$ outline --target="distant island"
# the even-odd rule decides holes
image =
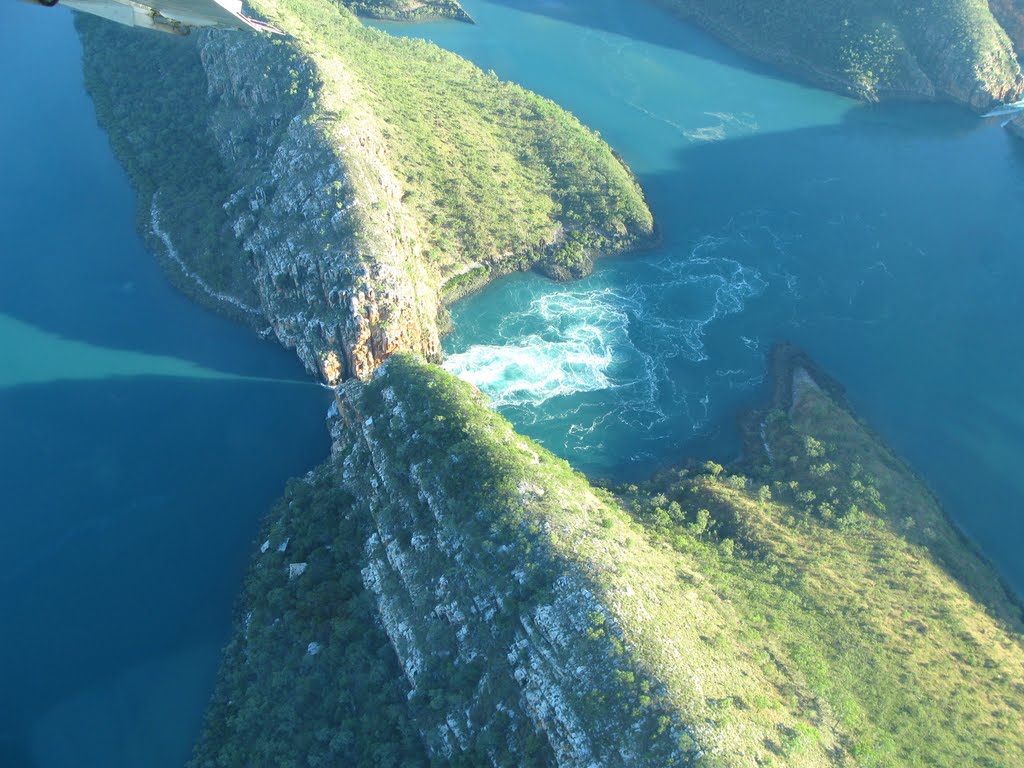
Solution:
[[[648,246],[656,236],[653,219],[634,175],[603,140],[561,107],[429,43],[397,39],[362,25],[352,13],[459,16],[453,3],[334,3],[327,0],[256,0],[253,8],[289,34],[285,38],[199,33],[184,40],[140,36],[93,19],[79,18],[87,83],[99,116],[138,191],[140,228],[173,281],[191,296],[294,348],[313,376],[334,388],[331,458],[291,484],[264,524],[191,768],[262,766],[944,766],[1024,764],[1024,644],[1021,606],[989,563],[957,532],[925,485],[851,412],[840,386],[797,350],[779,345],[771,357],[774,402],[740,420],[747,452],[735,467],[696,461],[624,487],[598,487],[494,413],[478,390],[437,367],[448,304],[511,270],[537,269],[560,280],[586,275],[594,258]],[[949,98],[979,108],[1020,93],[1020,72],[1007,35],[980,2],[934,0],[938,28],[913,27],[895,3],[858,3],[859,14],[826,6],[671,3],[758,56],[786,50],[790,65],[866,97]],[[838,40],[808,32],[810,21],[836,31]]]
[[[1017,101],[1024,91],[1019,55],[1024,42],[1024,8],[1015,0],[927,0],[910,4],[899,0],[860,0],[856,2],[793,0],[754,4],[745,0],[654,0],[661,5],[702,26],[740,50],[821,85],[869,100],[894,99],[951,101],[983,112],[996,104]]]
[[[451,19],[461,21],[472,22],[472,19],[457,0],[349,0],[344,4],[359,16],[384,20],[413,21],[424,21],[438,19]]]

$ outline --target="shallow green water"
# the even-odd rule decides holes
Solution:
[[[663,245],[649,253],[602,262],[591,279],[562,286],[528,274],[508,277],[455,307],[456,331],[446,340],[447,367],[481,386],[520,428],[592,475],[631,478],[689,456],[731,459],[739,449],[733,423],[739,410],[764,401],[765,352],[779,339],[796,341],[845,384],[855,406],[937,490],[957,522],[977,540],[1019,590],[1024,588],[1024,563],[1017,553],[1024,540],[1024,399],[1018,386],[1024,375],[1024,330],[1019,299],[1024,273],[1017,223],[1024,220],[1024,149],[997,125],[953,108],[932,106],[869,107],[795,83],[733,54],[706,36],[643,3],[620,0],[466,0],[477,27],[450,23],[421,27],[386,25],[390,32],[425,36],[565,105],[606,138],[639,174],[663,233]]]
[[[79,47],[68,11],[3,2],[0,6],[0,67],[0,280],[0,752],[1,768],[180,768],[190,752],[213,681],[220,646],[228,636],[232,611],[260,520],[291,476],[304,472],[328,455],[324,392],[308,381],[293,355],[195,306],[170,289],[135,233],[134,202],[127,180],[114,159],[83,89]]]

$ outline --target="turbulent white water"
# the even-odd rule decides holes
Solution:
[[[537,297],[522,311],[509,317],[500,324],[496,343],[475,345],[463,352],[450,355],[445,362],[446,368],[486,392],[497,407],[513,405],[537,405],[556,397],[612,388],[620,385],[615,379],[616,369],[627,363],[631,349],[629,341],[629,298],[606,288],[588,291],[571,289]]]
[[[708,387],[679,379],[678,365],[708,360],[704,337],[717,320],[742,311],[746,302],[762,293],[768,285],[757,270],[729,256],[738,244],[730,237],[709,237],[699,241],[687,258],[664,255],[606,264],[592,278],[551,290],[551,283],[537,277],[517,277],[524,285],[507,293],[500,321],[487,329],[486,342],[451,346],[444,367],[483,390],[497,407],[522,421],[560,425],[550,433],[564,436],[564,450],[578,454],[602,449],[602,436],[618,428],[649,433],[652,440],[662,440],[675,429],[668,423],[684,419],[690,434],[705,425],[709,403]],[[745,340],[750,359],[738,367],[718,371],[715,375],[746,386],[759,380],[756,371],[762,356],[757,339]],[[457,311],[457,328],[477,310],[472,300]]]

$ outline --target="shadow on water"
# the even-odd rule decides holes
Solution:
[[[0,733],[0,764],[8,768],[40,768],[32,757],[30,743],[12,733]]]
[[[1024,486],[1017,473],[1024,457],[1019,437],[1024,419],[1018,384],[1024,376],[1024,332],[1020,323],[1019,287],[1024,281],[1016,223],[1024,219],[1024,144],[989,122],[954,108],[923,105],[867,106],[850,111],[841,125],[754,136],[690,147],[677,155],[678,171],[641,178],[669,242],[691,247],[708,234],[723,238],[720,248],[758,271],[769,287],[742,311],[709,325],[706,343],[713,359],[727,353],[739,336],[758,337],[767,344],[784,339],[795,341],[842,382],[859,413],[934,487],[953,518],[997,565],[1018,594],[1024,592],[1024,565],[1016,553],[1024,537],[1024,518],[1011,512],[1021,508]],[[709,444],[698,437],[686,453],[700,456]],[[718,423],[727,423],[731,414],[719,412]]]
[[[72,12],[61,7],[46,9],[18,3],[0,4],[0,28],[20,31],[7,37],[0,52],[0,62],[19,75],[0,80],[0,102],[12,119],[0,120],[0,179],[0,263],[4,271],[0,286],[0,311],[44,331],[106,348],[140,351],[182,358],[216,369],[271,377],[298,376],[299,367],[291,353],[258,340],[251,329],[226,322],[197,307],[171,287],[137,233],[135,196],[127,177],[113,155],[106,135],[97,125],[94,107],[84,88],[80,44],[72,24]]]
[[[666,48],[675,49],[689,55],[760,75],[771,74],[780,79],[788,77],[782,73],[737,53],[695,26],[681,21],[679,16],[651,2],[638,0],[626,9],[626,4],[604,0],[487,0],[493,4],[506,6],[517,11],[535,14]]]
[[[107,734],[112,741],[95,746],[95,754],[108,756],[94,765],[117,766],[125,737],[112,730],[103,701],[117,703],[124,726],[149,735],[131,737],[181,747],[193,734],[172,739],[167,730],[188,728],[187,711],[198,717],[212,685],[214,651],[226,639],[227,623],[261,519],[290,477],[303,473],[326,458],[329,448],[321,420],[326,398],[318,387],[244,382],[147,378],[21,387],[0,391],[4,428],[0,442],[0,466],[4,467],[5,534],[0,540],[0,590],[5,630],[0,636],[0,677],[5,683],[0,708],[0,766],[28,765],[25,741],[42,720],[51,734],[74,723],[83,735]],[[159,703],[159,694],[183,685],[172,705]]]

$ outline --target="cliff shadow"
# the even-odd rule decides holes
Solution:
[[[119,737],[144,747],[141,723],[157,724],[153,743],[174,746],[173,732],[191,715],[196,729],[213,680],[217,649],[229,631],[231,608],[262,517],[288,478],[304,472],[328,454],[328,440],[319,419],[294,417],[322,413],[323,396],[308,397],[307,387],[253,387],[245,383],[145,379],[26,386],[0,391],[0,412],[5,417],[0,462],[5,467],[4,500],[6,537],[0,544],[0,579],[7,630],[0,638],[0,673],[6,696],[0,706],[0,766],[22,768],[40,747],[53,758],[42,765],[114,766]],[[74,746],[81,740],[80,760],[61,752]],[[152,692],[170,691],[163,701]],[[167,764],[139,760],[135,765]]]
[[[789,80],[797,79],[781,70],[738,52],[695,23],[663,7],[660,3],[641,0],[631,3],[618,0],[595,3],[588,0],[487,0],[497,5],[502,5],[519,11],[543,16],[598,31],[618,35],[637,41],[680,51],[690,55],[749,72]]]

